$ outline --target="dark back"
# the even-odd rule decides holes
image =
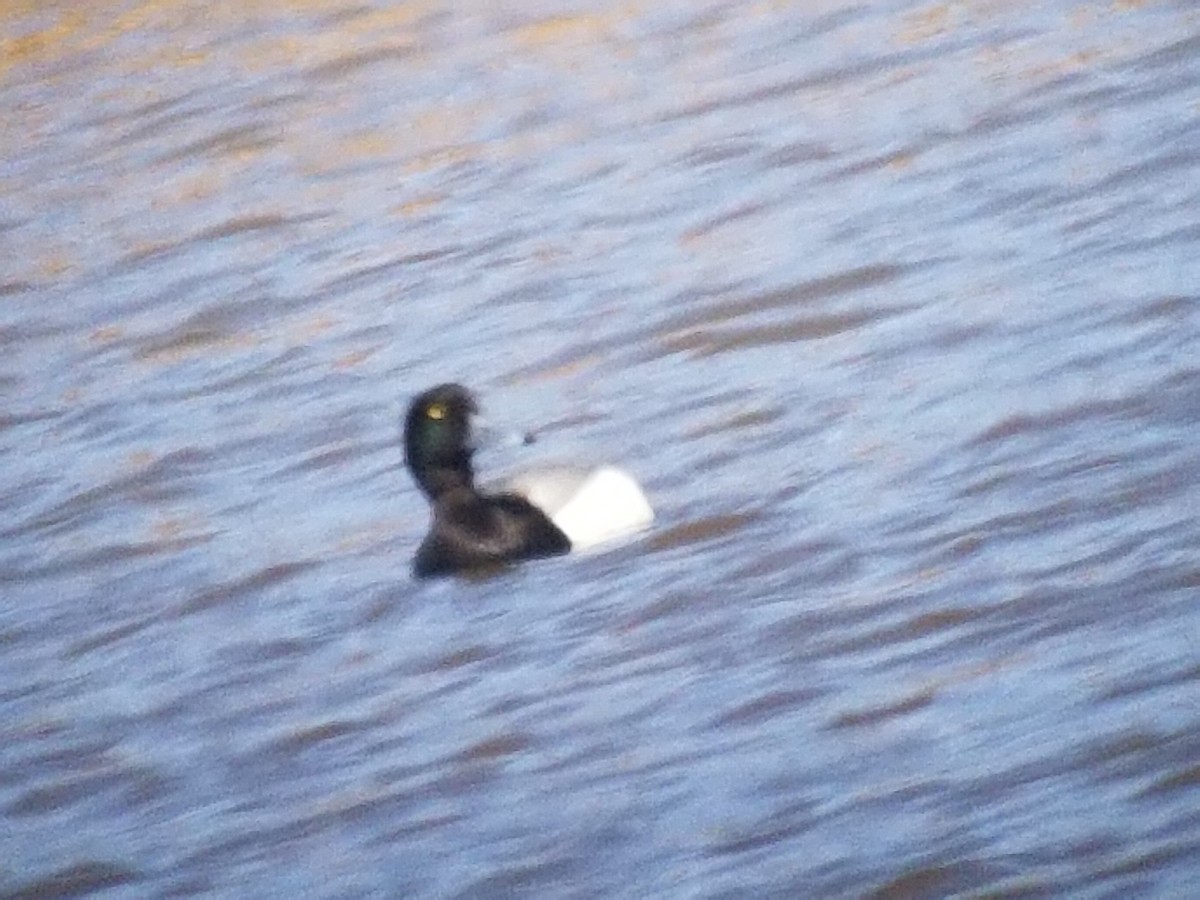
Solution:
[[[419,578],[492,568],[511,562],[563,554],[570,551],[570,542],[563,532],[539,509],[520,496],[508,494],[490,496],[477,494],[472,487],[455,490],[441,495],[433,503],[433,523],[415,558],[414,571]]]

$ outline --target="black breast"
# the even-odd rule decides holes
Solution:
[[[468,489],[440,496],[433,505],[433,523],[416,556],[413,570],[418,577],[427,577],[488,568],[510,562],[567,553],[570,549],[570,542],[562,531],[539,509],[520,496],[512,495],[481,496]]]

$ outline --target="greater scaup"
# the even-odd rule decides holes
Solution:
[[[472,459],[477,434],[472,421],[479,411],[473,395],[459,384],[442,384],[424,392],[411,401],[406,418],[404,438],[407,468],[431,504],[432,524],[413,562],[418,578],[491,568],[509,562],[564,554],[632,533],[652,521],[653,513],[636,481],[624,471],[608,465],[593,469],[556,468],[522,475],[483,493],[475,486]]]

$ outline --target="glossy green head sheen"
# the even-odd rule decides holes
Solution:
[[[454,483],[470,485],[472,480],[471,460],[472,450],[472,419],[478,408],[469,391],[457,384],[443,384],[425,391],[411,402],[406,417],[404,435],[406,461],[416,480],[426,494],[432,497]]]

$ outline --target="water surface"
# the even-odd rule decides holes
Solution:
[[[1200,366],[1200,105],[1200,17],[1188,2],[571,4],[110,2],[93,5],[8,3],[0,17],[0,786],[0,891],[7,895],[723,897],[1018,895],[1185,896],[1200,877]],[[487,472],[578,457],[622,461],[643,479],[660,515],[652,531],[607,553],[543,561],[483,581],[413,582],[407,568],[426,525],[425,504],[402,468],[397,429],[409,397],[445,379],[469,382],[497,421],[541,431],[538,445],[481,458]]]

